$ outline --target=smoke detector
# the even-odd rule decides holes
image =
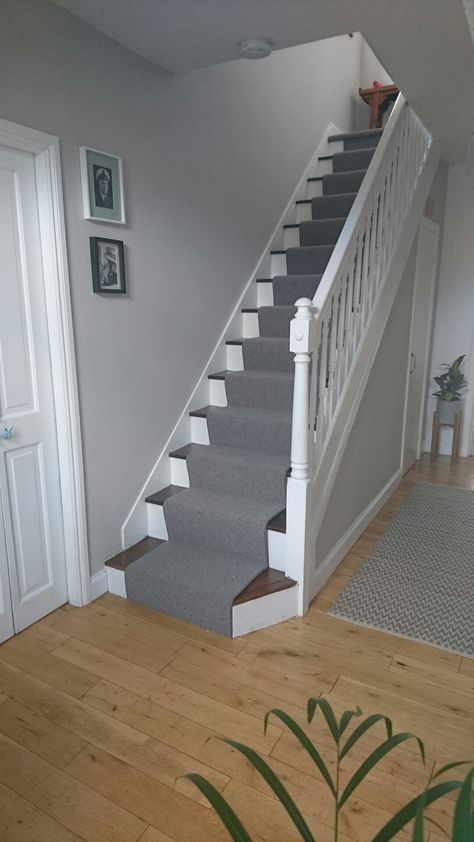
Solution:
[[[272,53],[272,45],[268,40],[261,38],[250,38],[239,44],[239,52],[241,57],[249,59],[258,59],[266,57]]]

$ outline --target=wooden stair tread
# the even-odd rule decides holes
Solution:
[[[190,443],[169,453],[169,457],[172,458],[186,459],[187,457],[197,445]]]
[[[145,498],[145,502],[157,505],[163,505],[164,501],[169,498],[182,491],[184,487],[175,485],[170,485],[152,494]]]
[[[271,568],[267,568],[248,585],[233,601],[234,606],[242,604],[292,587],[297,584],[295,581],[285,576],[283,572]]]
[[[122,551],[115,556],[109,559],[105,562],[105,566],[120,570],[125,570],[128,565],[150,552],[164,541],[147,536],[128,549]]]
[[[267,525],[267,529],[268,529],[282,533],[286,533],[286,509],[284,509],[271,520]],[[289,473],[288,471],[287,477]]]
[[[189,412],[189,416],[192,417],[207,418],[207,416],[211,408],[211,404],[206,406],[195,410],[193,410]]]

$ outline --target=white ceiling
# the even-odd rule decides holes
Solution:
[[[442,144],[443,154],[451,160],[464,159],[467,137],[474,132],[474,50],[462,0],[53,0],[59,5],[80,17],[129,49],[174,73],[185,73],[196,68],[237,59],[239,42],[253,36],[266,37],[278,49],[313,41],[352,31],[360,31],[424,122]],[[473,0],[464,0],[468,9]]]

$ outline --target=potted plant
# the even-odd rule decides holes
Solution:
[[[423,765],[425,761],[425,749],[422,741],[409,732],[394,733],[392,722],[387,716],[377,713],[358,721],[363,712],[358,708],[345,711],[339,719],[327,698],[309,698],[307,705],[307,719],[310,724],[318,710],[322,714],[334,743],[335,755],[333,763],[329,766],[304,729],[290,715],[279,709],[273,709],[264,717],[265,731],[270,716],[275,717],[286,726],[309,757],[331,793],[334,807],[333,836],[334,842],[341,841],[340,815],[347,801],[383,758],[401,744],[413,739],[417,743]],[[411,842],[423,842],[431,830],[443,833],[450,842],[474,842],[474,768],[471,761],[460,761],[448,764],[432,772],[425,790],[403,807],[372,838],[371,842],[389,842],[410,825]],[[303,842],[317,842],[303,814],[282,782],[268,763],[251,748],[228,738],[226,743],[246,758],[264,780],[285,810]],[[192,773],[187,776],[208,800],[221,819],[233,842],[252,842],[252,838],[228,802],[214,786],[199,774]],[[340,776],[341,764],[357,742],[376,725],[381,725],[385,733],[376,747],[342,786]],[[425,811],[431,804],[449,793],[456,796],[450,832],[438,825]],[[445,774],[464,766],[468,767],[467,774],[457,775],[455,779],[446,780]]]
[[[433,395],[437,397],[437,410],[439,417],[440,423],[452,424],[455,416],[461,409],[459,403],[463,398],[462,392],[467,386],[467,382],[461,370],[465,355],[461,355],[450,364],[442,364],[446,371],[442,374],[434,379],[439,388]]]

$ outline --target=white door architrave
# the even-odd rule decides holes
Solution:
[[[77,381],[66,245],[59,142],[57,137],[0,119],[0,144],[33,154],[37,187],[41,248],[43,264],[46,307],[49,335],[53,388],[56,412],[59,464],[68,592],[69,603],[80,606],[90,602],[91,597],[81,435]]]

